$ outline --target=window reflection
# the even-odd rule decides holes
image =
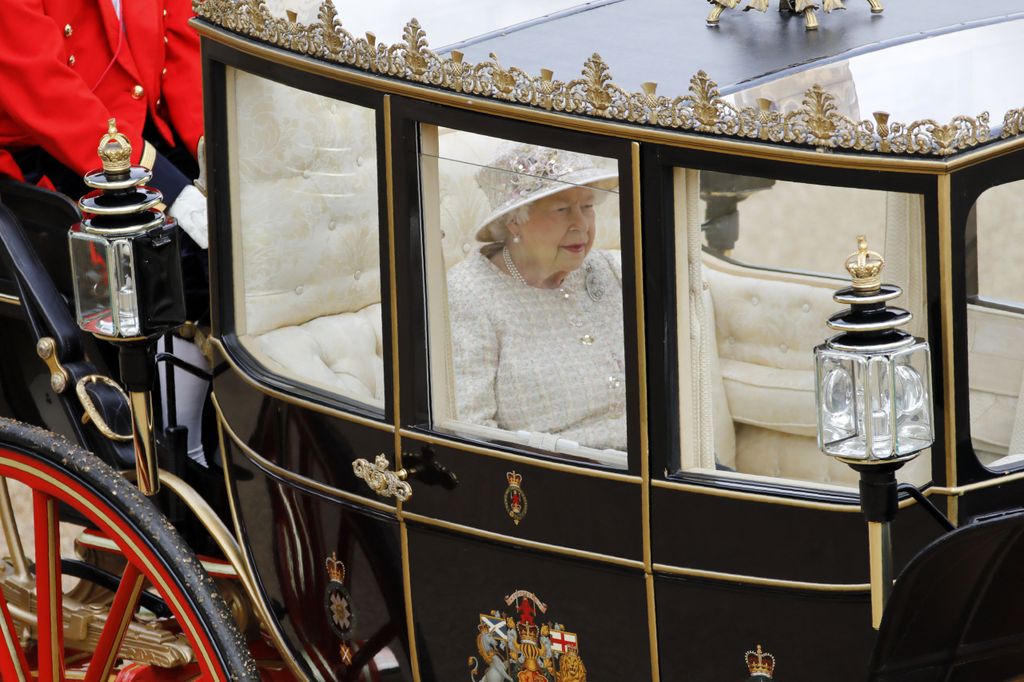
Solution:
[[[431,178],[436,178],[438,229],[443,233],[445,278],[430,289],[432,299],[446,302],[448,323],[440,332],[446,337],[448,377],[434,368],[434,425],[468,435],[616,466],[625,466],[626,415],[621,266],[618,239],[617,173],[613,161],[573,152],[441,130],[435,154],[423,154],[426,190],[430,190]],[[427,209],[428,238],[432,232]]]
[[[1024,221],[1023,180],[991,188],[980,196],[969,217],[967,228],[968,255],[966,272],[968,337],[969,393],[972,443],[980,460],[990,466],[1019,466],[1024,463],[1024,407],[1021,402],[1024,371],[1024,273],[1020,266],[1024,256],[1024,247],[1015,235]]]

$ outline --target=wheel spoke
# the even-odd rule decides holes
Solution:
[[[0,645],[0,680],[14,680],[18,682],[26,682],[31,679],[29,672],[29,668],[24,651],[20,644],[6,601],[0,596]]]
[[[16,576],[22,579],[29,579],[28,564],[26,560],[20,533],[18,529],[6,477],[0,477],[0,522],[11,558],[12,563]]]
[[[107,682],[117,660],[120,647],[137,608],[145,581],[145,577],[133,564],[128,563],[123,574],[98,643],[89,665],[84,682]]]
[[[38,679],[42,682],[63,682],[64,676],[62,597],[58,504],[55,499],[38,490],[33,490],[36,560],[36,581],[38,664]]]

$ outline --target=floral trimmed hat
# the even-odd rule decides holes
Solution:
[[[481,223],[476,233],[476,240],[483,242],[503,241],[506,230],[503,218],[520,207],[542,198],[576,186],[587,186],[602,190],[612,190],[619,184],[616,170],[599,167],[598,162],[600,157],[540,146],[519,143],[505,146],[495,160],[476,173],[476,181],[487,197],[492,211]],[[605,197],[602,191],[595,200],[600,201]]]

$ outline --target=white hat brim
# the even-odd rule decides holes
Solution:
[[[618,173],[604,169],[592,168],[566,174],[558,179],[552,178],[540,189],[526,196],[517,198],[493,210],[480,224],[476,232],[476,239],[481,242],[490,243],[502,240],[492,231],[502,218],[520,207],[546,197],[574,187],[585,186],[607,191],[618,187]],[[602,201],[606,194],[598,194],[598,202]]]

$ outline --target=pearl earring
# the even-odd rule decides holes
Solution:
[[[513,235],[512,242],[517,244],[521,242],[521,239],[519,235]]]

